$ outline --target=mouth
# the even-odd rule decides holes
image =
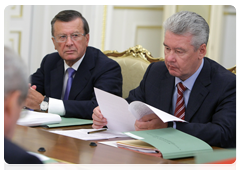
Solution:
[[[170,65],[168,65],[168,69],[175,70],[173,69],[177,69],[177,67]]]
[[[63,53],[65,53],[70,54],[75,52],[75,50],[68,50]]]

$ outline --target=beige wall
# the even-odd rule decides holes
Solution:
[[[33,73],[38,68],[43,57],[47,54],[55,51],[51,40],[50,23],[51,19],[60,11],[66,9],[72,9],[80,11],[88,21],[90,26],[90,41],[89,45],[104,50],[116,50],[120,52],[139,44],[150,51],[154,57],[163,57],[163,33],[162,24],[165,19],[174,13],[181,10],[191,10],[196,12],[206,18],[210,26],[210,38],[208,46],[208,51],[207,55],[221,64],[226,67],[230,67],[236,64],[236,9],[232,6],[211,6],[207,5],[195,6],[178,6],[174,5],[166,6],[162,5],[142,6],[137,5],[133,6],[93,5],[70,5],[66,6],[56,5],[20,5],[12,6],[5,7],[4,16],[4,43],[14,48],[21,56],[25,61],[29,67],[29,73]]]

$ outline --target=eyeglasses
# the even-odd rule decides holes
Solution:
[[[81,40],[84,35],[85,37],[85,34],[78,33],[74,33],[70,35],[70,37],[72,41],[76,41]],[[68,37],[68,35],[58,35],[55,37],[53,36],[54,39],[58,42],[66,42]]]

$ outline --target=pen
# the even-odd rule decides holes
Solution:
[[[100,132],[108,130],[106,129],[102,129],[98,130],[87,132],[87,134],[90,134]]]

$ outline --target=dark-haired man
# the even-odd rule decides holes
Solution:
[[[72,10],[66,10],[58,13],[51,21],[52,31],[52,40],[55,47],[58,52],[46,55],[43,59],[40,67],[31,77],[31,86],[29,90],[29,94],[27,99],[26,106],[31,109],[38,110],[47,111],[51,113],[55,113],[67,117],[75,117],[88,119],[92,119],[92,110],[98,105],[96,99],[93,88],[96,87],[114,94],[121,96],[122,92],[122,78],[120,66],[114,61],[110,59],[99,50],[92,47],[88,47],[89,39],[89,29],[87,21],[79,12]]]

